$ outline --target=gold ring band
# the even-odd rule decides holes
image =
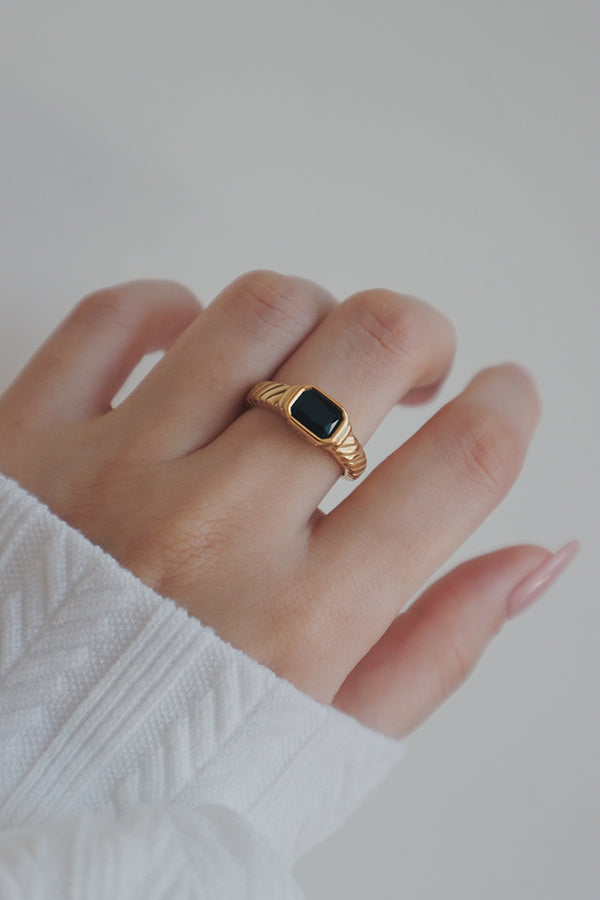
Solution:
[[[333,455],[342,467],[345,479],[355,480],[364,472],[367,462],[364,450],[354,435],[345,409],[325,392],[312,385],[291,385],[270,381],[260,381],[250,390],[246,398],[246,405],[250,407],[256,406],[277,411],[300,434],[314,445],[320,447]]]

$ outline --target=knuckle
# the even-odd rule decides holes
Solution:
[[[140,304],[141,298],[116,286],[101,289],[84,296],[77,304],[72,312],[70,319],[72,324],[88,328],[94,328],[108,324],[117,324],[127,327],[131,325],[135,317]]]
[[[425,331],[426,325],[423,317],[416,305],[408,299],[383,289],[379,289],[356,295],[351,305],[352,314],[367,353],[371,354],[374,350],[396,360],[421,356],[425,340]]]
[[[315,319],[316,305],[309,291],[295,279],[270,270],[254,270],[239,277],[231,286],[231,298],[234,316],[241,313],[247,322],[248,318],[261,337],[267,336],[273,332],[281,332],[285,335],[296,337],[305,331],[307,327]]]
[[[438,657],[437,670],[439,685],[439,691],[442,699],[446,699],[464,682],[473,670],[476,660],[459,641],[455,635],[449,634],[445,643],[445,652]]]
[[[449,462],[454,473],[458,475],[461,481],[475,486],[477,490],[483,489],[495,495],[504,495],[509,489],[518,474],[522,464],[524,453],[521,439],[516,428],[491,409],[476,404],[464,403],[450,430],[449,443],[442,441],[442,452],[449,452]]]

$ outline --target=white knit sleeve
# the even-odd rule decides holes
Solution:
[[[41,824],[0,832],[0,897],[4,900],[148,900],[243,900],[302,900],[302,894],[287,865],[263,837],[257,834],[241,816],[226,808],[209,806],[194,810],[178,806],[153,807],[141,804],[115,815],[107,810],[80,813],[51,827]]]
[[[124,814],[138,808],[179,808],[201,818],[206,807],[225,807],[289,866],[303,852],[333,832],[387,774],[403,752],[404,744],[365,727],[347,715],[318,702],[226,642],[170,600],[159,596],[14,482],[0,474],[0,831],[6,840],[23,828],[50,841],[58,822],[66,829],[82,815],[104,810],[125,828]],[[92,835],[94,820],[87,818],[86,834]]]

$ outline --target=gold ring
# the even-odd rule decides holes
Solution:
[[[249,392],[246,398],[246,405],[250,407],[256,406],[274,410],[283,416],[292,427],[312,444],[320,447],[333,455],[342,467],[345,479],[355,480],[364,472],[367,462],[364,450],[354,435],[345,409],[323,391],[312,385],[291,385],[270,381],[260,381]]]

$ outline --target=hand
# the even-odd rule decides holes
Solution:
[[[512,363],[486,369],[380,465],[363,476],[347,499],[326,516],[317,507],[342,472],[334,458],[305,441],[272,411],[243,406],[247,392],[260,379],[316,384],[346,407],[355,434],[364,446],[393,404],[421,402],[433,396],[446,375],[454,354],[454,330],[446,318],[423,301],[386,290],[363,291],[340,303],[314,282],[258,270],[234,280],[205,311],[188,289],[169,281],[136,281],[97,291],[84,298],[41,348],[0,399],[0,468],[156,591],[174,600],[227,640],[322,702],[331,703],[375,728],[400,737],[412,730],[465,678],[486,645],[506,620],[510,591],[541,566],[557,569],[574,550],[573,544],[558,560],[540,546],[516,546],[467,562],[434,584],[400,616],[409,600],[498,504],[518,475],[540,413],[539,397],[528,373]],[[123,403],[112,409],[113,398],[143,354],[159,349],[168,351]]]

